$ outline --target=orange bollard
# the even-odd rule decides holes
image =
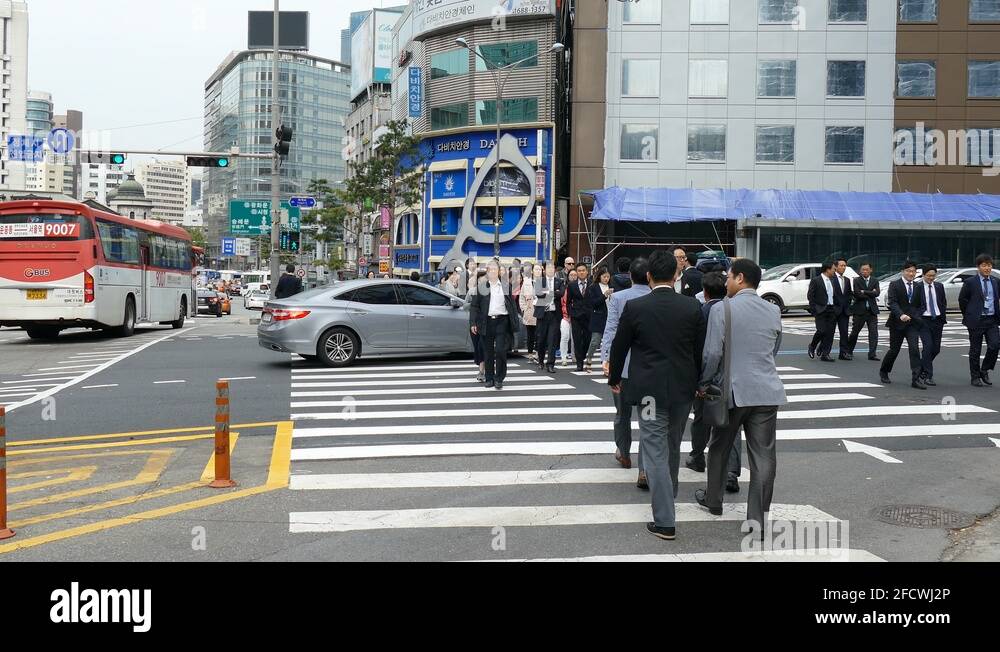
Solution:
[[[7,481],[5,439],[6,434],[5,425],[5,408],[0,405],[0,541],[15,536],[15,532],[7,527]]]
[[[212,488],[228,488],[237,485],[230,477],[231,472],[230,457],[230,409],[229,386],[228,381],[218,381],[216,385],[217,390],[215,426],[215,480],[208,485]]]

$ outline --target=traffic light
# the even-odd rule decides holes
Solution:
[[[187,166],[192,167],[229,168],[231,162],[229,157],[221,156],[214,157],[208,156],[188,156],[186,159]]]
[[[300,232],[291,232],[283,230],[280,235],[280,244],[279,246],[281,250],[293,253],[298,253],[300,249]]]
[[[276,129],[275,136],[275,141],[274,149],[277,154],[282,157],[287,157],[290,149],[290,143],[293,137],[293,129],[289,126],[282,124]]]
[[[124,165],[127,157],[124,153],[89,152],[88,152],[86,154],[86,162],[92,164]]]

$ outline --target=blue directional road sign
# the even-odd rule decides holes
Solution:
[[[9,161],[38,162],[44,160],[44,139],[30,136],[18,135],[9,135],[7,141],[7,157]]]
[[[236,238],[222,238],[222,256],[226,257],[235,256],[236,254]]]
[[[316,199],[312,197],[292,197],[289,201],[290,207],[303,208],[314,208],[316,205]]]
[[[75,137],[68,129],[62,128],[55,128],[49,134],[47,140],[50,149],[57,154],[66,154],[72,151],[75,145]]]

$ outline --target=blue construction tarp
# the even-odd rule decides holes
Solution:
[[[978,195],[812,191],[694,189],[686,188],[612,188],[585,193],[594,197],[594,208],[591,218],[597,220],[675,223],[701,221],[757,219],[799,221],[915,222],[1000,222],[1000,195]]]

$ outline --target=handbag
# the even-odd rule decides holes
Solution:
[[[730,416],[729,403],[731,392],[732,320],[730,300],[728,298],[723,301],[724,306],[725,334],[723,358],[723,375],[721,386],[711,385],[707,386],[703,410],[703,420],[705,424],[714,427],[724,427],[729,425]]]

